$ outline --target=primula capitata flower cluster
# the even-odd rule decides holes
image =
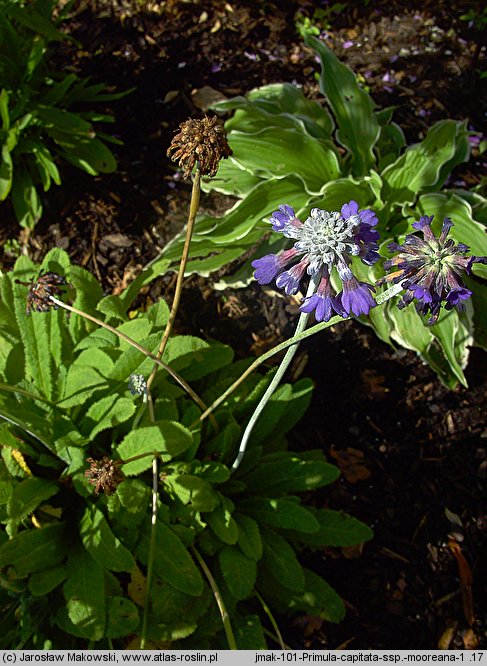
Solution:
[[[166,155],[178,163],[183,172],[185,178],[189,176],[197,162],[202,175],[216,176],[220,161],[232,155],[232,151],[227,141],[225,128],[220,122],[217,116],[200,119],[189,119],[179,125],[179,132],[174,136]]]
[[[385,269],[395,269],[392,273],[379,280],[377,284],[391,283],[400,284],[407,291],[398,304],[400,310],[415,300],[418,314],[425,315],[430,314],[428,324],[436,324],[442,305],[447,311],[455,307],[460,310],[464,309],[464,301],[470,297],[472,292],[466,288],[462,278],[462,273],[469,274],[474,263],[487,263],[487,258],[469,255],[469,247],[463,243],[455,244],[454,240],[448,238],[449,231],[454,225],[450,218],[444,218],[441,233],[437,239],[430,226],[435,216],[422,216],[418,222],[413,223],[413,228],[422,231],[423,239],[415,235],[407,235],[403,245],[393,242],[388,245],[389,250],[399,253],[384,263]]]
[[[66,278],[53,272],[41,272],[37,279],[31,282],[16,280],[16,283],[29,287],[27,298],[26,312],[29,316],[32,310],[39,312],[47,312],[52,309],[58,309],[59,306],[51,300],[51,296],[57,297],[63,295],[64,289],[67,285]]]
[[[84,475],[89,481],[89,483],[95,486],[94,491],[97,496],[100,492],[104,492],[107,496],[113,494],[122,481],[126,478],[120,468],[122,462],[113,460],[105,456],[100,460],[96,460],[92,458],[86,458],[90,466],[86,471]]]
[[[300,308],[301,312],[314,312],[317,321],[329,321],[334,312],[341,316],[368,314],[375,302],[371,292],[375,290],[372,285],[358,280],[352,272],[351,261],[353,256],[359,257],[364,264],[372,265],[379,259],[378,244],[379,234],[374,228],[378,221],[372,209],[361,210],[354,200],[342,206],[341,211],[330,212],[316,208],[312,209],[308,218],[303,222],[296,216],[292,206],[282,204],[270,219],[274,231],[295,240],[294,246],[277,254],[270,254],[252,262],[252,266],[256,269],[254,275],[259,284],[269,284],[275,279],[277,287],[284,289],[288,295],[296,294],[300,288],[302,279],[307,275],[319,282],[316,293],[306,298]],[[335,295],[329,279],[334,267],[342,281],[342,290]]]
[[[140,374],[132,373],[129,378],[128,389],[132,395],[143,395],[147,393],[147,382],[144,376]]]

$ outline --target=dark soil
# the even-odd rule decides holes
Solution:
[[[485,117],[479,72],[486,65],[479,27],[459,18],[470,10],[482,11],[482,2],[409,2],[389,1],[349,3],[340,11],[327,14],[328,2],[189,2],[170,0],[159,7],[122,1],[110,3],[78,2],[68,29],[83,47],[65,44],[53,55],[57,66],[107,83],[116,90],[137,88],[135,92],[108,107],[116,116],[115,132],[125,143],[118,151],[119,171],[96,179],[69,168],[63,171],[63,186],[47,193],[43,220],[23,248],[37,261],[53,244],[66,249],[74,260],[99,276],[107,293],[118,293],[185,223],[190,186],[179,178],[165,154],[175,128],[190,116],[201,118],[212,90],[229,97],[270,82],[296,81],[312,96],[319,95],[314,73],[320,69],[312,53],[304,47],[294,27],[296,16],[312,18],[316,7],[326,12],[314,15],[331,48],[360,75],[379,106],[396,106],[395,117],[412,143],[435,121],[444,118],[468,119],[472,129],[479,130]],[[361,549],[330,550],[309,556],[309,563],[343,595],[349,612],[343,623],[334,625],[304,616],[282,626],[286,642],[293,648],[487,648],[487,517],[485,499],[487,472],[487,428],[485,424],[487,356],[473,349],[468,370],[469,389],[446,390],[413,353],[387,347],[355,322],[348,322],[304,343],[291,374],[302,372],[317,381],[310,411],[294,433],[294,446],[323,448],[343,471],[341,481],[312,501],[351,513],[373,526],[376,538]],[[230,343],[240,357],[265,349],[291,334],[296,307],[255,286],[241,292],[213,292],[210,279],[188,278],[177,329]],[[471,161],[456,171],[453,180],[472,188],[481,181],[482,157],[475,150]],[[19,234],[8,204],[4,204],[2,242]],[[152,287],[150,296],[172,298],[171,275]],[[202,206],[218,215],[229,202],[218,197],[203,197]],[[5,252],[1,263],[7,269],[15,258]]]

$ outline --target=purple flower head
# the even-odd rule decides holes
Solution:
[[[342,206],[341,211],[330,212],[316,208],[312,209],[308,218],[302,223],[291,206],[283,205],[270,218],[273,230],[295,240],[294,247],[275,255],[268,255],[251,262],[255,269],[255,278],[261,284],[267,284],[275,280],[278,287],[284,289],[288,295],[297,293],[305,273],[320,283],[317,292],[303,301],[301,312],[314,312],[317,321],[328,321],[334,312],[345,318],[352,314],[367,314],[376,303],[370,292],[373,287],[357,280],[350,269],[351,257],[356,256],[369,266],[378,260],[378,233],[374,228],[379,221],[372,210],[360,210],[358,203],[352,200]],[[342,282],[343,290],[336,296],[330,283],[330,274],[335,267]],[[291,267],[284,271],[285,266],[292,263]],[[294,262],[299,256],[299,263]]]
[[[444,218],[440,237],[435,236],[431,228],[433,216],[422,216],[418,222],[413,223],[413,228],[422,232],[423,239],[415,235],[407,235],[403,245],[395,243],[388,244],[389,250],[398,254],[384,263],[385,269],[394,269],[392,273],[380,279],[377,284],[391,283],[400,284],[407,291],[397,305],[401,309],[414,301],[418,314],[429,315],[428,324],[432,325],[437,322],[442,306],[449,310],[455,307],[461,311],[464,307],[464,301],[470,297],[471,293],[463,283],[462,274],[470,272],[473,263],[487,263],[487,257],[468,255],[469,247],[463,243],[455,244],[453,240],[448,238],[449,232],[454,225],[450,218]]]

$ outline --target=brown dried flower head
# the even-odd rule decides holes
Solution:
[[[107,495],[113,495],[119,484],[126,478],[120,468],[122,461],[114,461],[108,457],[104,457],[100,460],[95,460],[89,457],[86,462],[90,463],[90,468],[84,472],[86,476],[91,484],[95,486],[94,493],[98,494],[102,491]]]
[[[226,131],[216,115],[211,118],[206,117],[201,120],[189,119],[179,125],[179,132],[175,135],[167,152],[167,156],[178,163],[184,174],[185,179],[190,175],[197,161],[201,174],[213,177],[217,172],[220,160],[232,156],[232,151],[226,139]]]
[[[64,288],[67,284],[66,278],[53,272],[41,272],[35,281],[30,282],[26,282],[16,279],[16,283],[29,287],[27,298],[26,313],[29,315],[33,309],[38,312],[47,312],[51,309],[56,309],[60,306],[51,301],[50,296],[61,296],[64,292]]]

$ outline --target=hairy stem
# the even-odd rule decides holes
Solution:
[[[194,546],[191,549],[199,563],[212,589],[214,595],[221,615],[222,621],[227,639],[228,645],[231,650],[238,650],[231,625],[229,616],[219,589],[215,580],[210,570],[201,556]]]
[[[150,600],[150,593],[153,574],[153,568],[155,555],[156,537],[157,515],[158,487],[158,457],[154,456],[152,462],[152,475],[153,479],[152,496],[151,528],[149,550],[146,581],[146,585],[144,609],[140,645],[140,649],[145,649],[149,614]]]
[[[185,271],[188,260],[190,245],[194,228],[194,225],[199,205],[201,188],[201,176],[199,167],[197,167],[194,178],[191,196],[190,208],[188,216],[185,241],[180,262],[175,291],[170,313],[157,354],[157,358],[161,359],[165,350],[168,340],[171,334],[181,300]],[[147,382],[148,390],[150,388],[157,372],[159,365],[155,364]]]

